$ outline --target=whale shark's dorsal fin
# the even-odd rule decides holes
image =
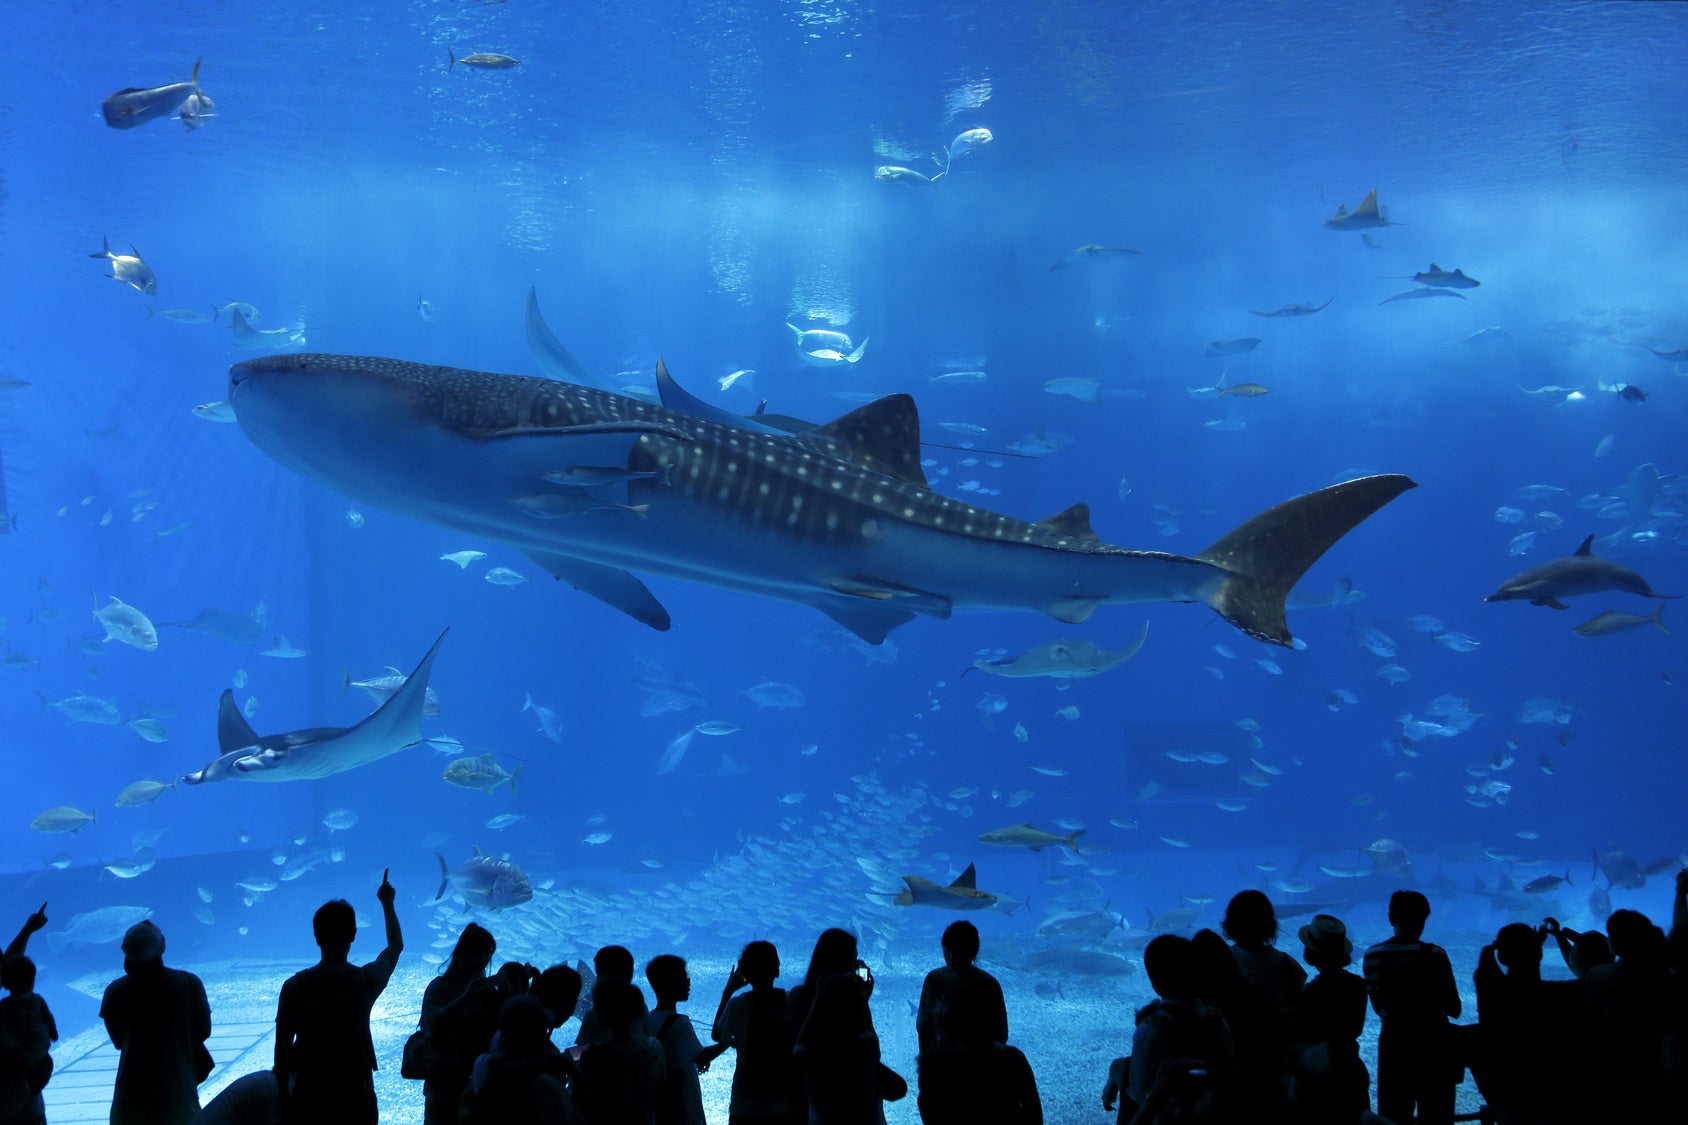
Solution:
[[[949,887],[958,887],[970,890],[976,890],[976,873],[974,864],[969,864],[968,868],[963,872],[951,883]]]
[[[1090,510],[1087,503],[1079,502],[1039,522],[1039,525],[1061,535],[1088,543],[1099,542],[1099,538],[1091,528],[1090,519]]]
[[[217,731],[219,754],[226,754],[237,750],[260,745],[260,737],[249,724],[234,701],[232,690],[225,689],[219,700]]]
[[[1584,539],[1579,547],[1573,554],[1573,556],[1592,556],[1591,546],[1594,536],[1591,534]]]
[[[855,409],[826,424],[798,436],[799,443],[811,449],[922,488],[929,487],[920,464],[919,414],[911,396],[900,393],[885,396]]]

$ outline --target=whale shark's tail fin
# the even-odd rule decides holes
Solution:
[[[1194,558],[1227,572],[1227,577],[1205,602],[1235,627],[1257,639],[1286,646],[1292,641],[1285,618],[1285,600],[1290,590],[1316,560],[1353,528],[1401,493],[1417,486],[1408,476],[1391,474],[1365,477],[1335,485],[1280,503],[1238,526]]]

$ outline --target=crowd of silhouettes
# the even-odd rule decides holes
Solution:
[[[1265,894],[1247,889],[1230,900],[1220,929],[1154,936],[1142,953],[1154,1000],[1136,1012],[1129,1052],[1110,1066],[1101,1101],[1120,1124],[1285,1122],[1291,1125],[1438,1124],[1455,1120],[1455,1090],[1469,1071],[1485,1103],[1484,1119],[1507,1125],[1665,1119],[1688,1091],[1688,870],[1677,873],[1670,936],[1633,909],[1612,912],[1605,933],[1569,931],[1554,919],[1502,927],[1475,965],[1476,1022],[1461,1024],[1461,993],[1447,952],[1423,938],[1431,906],[1419,891],[1398,890],[1389,901],[1390,937],[1362,951],[1359,975],[1343,921],[1321,913],[1299,928],[1300,960],[1277,947],[1279,920]],[[490,930],[470,921],[422,999],[419,1026],[404,1050],[403,1076],[423,1080],[426,1125],[706,1125],[698,1076],[729,1049],[735,1056],[728,1125],[883,1125],[885,1102],[907,1097],[910,1083],[882,1058],[871,1005],[875,980],[849,931],[833,928],[818,936],[802,983],[784,991],[778,950],[767,940],[748,943],[726,981],[704,1045],[681,1006],[691,998],[687,962],[669,953],[651,958],[643,972],[655,1003],[636,985],[634,954],[618,944],[598,950],[591,971],[508,962],[489,975],[498,944]],[[312,921],[321,961],[284,982],[277,1007],[274,1068],[240,1077],[201,1110],[197,1089],[212,1069],[210,1008],[198,977],[163,965],[164,935],[150,920],[133,925],[123,937],[124,975],[107,987],[100,1013],[120,1056],[110,1120],[120,1125],[377,1125],[376,1056],[368,1022],[404,947],[386,875],[378,889],[387,944],[370,964],[352,964],[357,915],[344,899],[323,904]],[[974,924],[959,920],[943,931],[942,965],[926,975],[915,1011],[917,1106],[924,1125],[1040,1125],[1044,1117],[1032,1066],[1010,1038],[1001,984],[976,964],[981,942]],[[30,915],[0,962],[0,1123],[42,1125],[57,1026],[35,985],[27,940],[47,924],[46,905]],[[1369,1005],[1379,1018],[1375,1110],[1359,1043]],[[1544,981],[1540,964],[1551,937],[1571,977]],[[578,1014],[575,1044],[560,1050],[552,1036]]]

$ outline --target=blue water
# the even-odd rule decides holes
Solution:
[[[1669,594],[1688,590],[1683,518],[1688,366],[1649,355],[1688,344],[1688,151],[1681,134],[1688,14],[1681,5],[1240,5],[633,3],[588,12],[512,3],[53,4],[10,11],[0,110],[1,373],[32,384],[0,397],[0,454],[14,531],[0,540],[4,770],[0,840],[12,915],[50,898],[56,922],[113,902],[150,906],[184,956],[303,955],[309,910],[333,893],[363,904],[388,866],[419,930],[445,857],[506,852],[539,880],[676,894],[757,839],[785,849],[709,909],[692,950],[777,931],[795,967],[824,923],[873,928],[878,954],[922,964],[945,917],[875,905],[905,871],[944,882],[973,861],[981,886],[1031,906],[982,919],[988,938],[1026,936],[1054,908],[1108,906],[1140,929],[1146,912],[1368,861],[1358,850],[1385,836],[1409,849],[1418,882],[1573,875],[1550,909],[1585,922],[1591,846],[1662,860],[1682,850],[1682,630],[1585,639],[1570,630],[1606,608],[1647,614],[1654,603],[1619,594],[1577,599],[1569,612],[1481,601],[1508,575],[1626,526],[1615,498],[1639,465],[1666,480],[1651,511],[1607,551]],[[928,473],[938,491],[1029,519],[1087,500],[1103,540],[1190,555],[1269,504],[1362,472],[1407,472],[1421,484],[1337,544],[1301,589],[1351,585],[1363,598],[1290,615],[1304,652],[1251,642],[1198,605],[1106,608],[1081,627],[997,611],[908,624],[871,652],[811,609],[653,578],[675,627],[661,635],[551,581],[516,552],[356,503],[292,475],[193,406],[225,398],[231,331],[146,314],[249,301],[264,328],[301,325],[310,348],[532,375],[522,304],[532,285],[558,338],[594,372],[647,384],[658,356],[691,391],[729,409],[827,419],[869,395],[912,392],[926,424]],[[260,733],[357,722],[374,704],[341,681],[409,667],[450,626],[433,678],[443,714],[426,729],[522,771],[516,797],[448,787],[430,746],[316,784],[185,787],[137,810],[112,807],[125,784],[193,771],[214,757],[216,696],[232,684]],[[1149,643],[1127,666],[1075,685],[958,675],[975,660],[1070,636],[1120,648],[1148,620]],[[161,622],[267,607],[262,642],[249,647],[166,627],[156,652],[72,647],[99,632],[90,608],[115,596]],[[120,133],[100,122],[99,101],[117,88],[182,81],[197,56],[217,115],[192,134],[168,119]],[[641,717],[636,676],[688,678],[740,733],[695,739],[678,769],[657,777],[657,758],[703,711]],[[1082,823],[1088,871],[977,843],[978,832],[1022,821]],[[824,370],[801,363],[786,321],[870,340],[860,364]],[[1466,732],[1402,750],[1402,719],[1450,694],[1481,716]],[[42,706],[79,693],[166,725],[162,744]],[[332,846],[345,855],[247,907],[233,882]],[[875,181],[881,163],[936,174],[952,137],[982,126],[995,135],[932,188]],[[795,863],[823,822],[893,880]],[[1481,279],[1463,298],[1385,303],[1431,261]],[[138,249],[160,279],[156,298],[101,278],[100,240]],[[862,829],[867,775],[909,799],[905,833]],[[1390,225],[1363,237],[1322,223],[1375,188]],[[157,866],[128,882],[100,870],[154,829]],[[99,813],[75,836],[32,832],[33,816],[59,804]],[[1447,894],[1441,908],[1478,931],[1506,919],[1487,899]],[[798,686],[802,707],[760,711],[743,692],[767,678]],[[1054,271],[1050,263],[1093,242],[1141,253]],[[448,68],[447,50],[519,57],[511,71]],[[1417,614],[1481,643],[1460,653],[1407,625]],[[635,951],[643,960],[688,928],[670,909]],[[1064,376],[1100,383],[1095,405],[1043,391]],[[70,947],[62,973],[112,962],[112,947]],[[520,710],[526,695],[561,715],[560,744]],[[1192,394],[1223,379],[1269,387],[1255,399]],[[1534,696],[1563,704],[1567,723],[1519,721]],[[1247,312],[1330,299],[1315,316],[1264,320]],[[1204,359],[1209,341],[1254,336],[1257,352]],[[1281,770],[1264,789],[1239,780],[1252,756]],[[1180,746],[1225,753],[1224,766],[1169,761]],[[1396,642],[1387,660],[1357,644],[1367,628]],[[321,818],[343,807],[360,820],[331,838]],[[508,589],[481,580],[496,565],[530,579]],[[193,918],[199,885],[214,893],[212,925]],[[438,556],[466,548],[489,556],[461,570]],[[282,635],[306,657],[260,656]],[[712,778],[724,751],[748,772]],[[768,902],[807,925],[769,925]],[[984,384],[933,381],[983,369]]]

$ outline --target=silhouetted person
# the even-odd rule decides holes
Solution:
[[[921,1048],[917,1065],[919,1086],[918,1105],[923,1125],[1043,1125],[1043,1112],[1032,1069],[1021,1051],[996,1040],[994,1003],[987,989],[962,988],[951,993],[937,1011],[931,1046]]]
[[[1499,1125],[1545,1125],[1549,1122],[1579,1120],[1582,1115],[1571,1108],[1581,1106],[1582,1060],[1571,1047],[1582,1005],[1581,981],[1544,982],[1541,978],[1542,944],[1547,932],[1518,922],[1501,927],[1493,943],[1482,948],[1474,974],[1479,1022],[1476,1057],[1469,1061],[1480,1090]]]
[[[852,972],[824,974],[804,987],[814,996],[807,1015],[797,1032],[793,1054],[796,1069],[802,1077],[809,1110],[808,1120],[815,1125],[882,1125],[883,1115],[879,1074],[880,1046],[870,1015],[871,974],[865,979]]]
[[[870,970],[859,957],[856,937],[847,931],[834,927],[820,933],[813,948],[804,981],[788,993],[796,1036],[793,1058],[799,1090],[795,1110],[799,1120],[819,1121],[813,1103],[817,1078],[827,1090],[848,1081],[859,1057],[870,1052],[874,1060],[871,1074],[878,1076],[878,1041],[869,1005],[875,984]],[[837,995],[829,1002],[826,1016],[805,1039],[804,1032],[825,983],[836,978],[841,985]],[[842,988],[845,977],[854,981],[852,988]],[[876,1102],[873,1108],[876,1120],[882,1111]],[[857,1024],[865,1024],[865,1030],[848,1031]],[[852,996],[859,1001],[859,1006],[847,1002]],[[877,1087],[876,1080],[864,1089]]]
[[[1224,934],[1233,943],[1232,950],[1243,978],[1261,988],[1281,1012],[1293,1009],[1299,1002],[1301,990],[1306,980],[1306,972],[1293,956],[1273,947],[1280,930],[1274,908],[1268,897],[1259,890],[1249,889],[1237,893],[1229,902],[1221,927]]]
[[[1220,1011],[1199,999],[1200,968],[1193,942],[1179,935],[1163,934],[1152,939],[1144,949],[1144,969],[1158,998],[1138,1011],[1130,1058],[1127,1094],[1139,1108],[1132,1121],[1146,1125],[1211,1113],[1218,1097],[1235,1067],[1235,1050],[1231,1033]]]
[[[1581,979],[1589,969],[1599,965],[1612,963],[1613,957],[1605,934],[1597,930],[1576,931],[1565,928],[1553,917],[1546,917],[1542,924],[1545,932],[1553,937],[1562,959],[1575,978]]]
[[[468,1084],[476,1058],[487,1050],[497,1025],[499,1000],[496,996],[496,987],[485,976],[497,944],[491,932],[472,921],[464,927],[442,974],[428,984],[422,1002],[419,1025],[428,1045],[429,1068],[424,1084],[425,1125],[450,1125],[458,1119],[459,1100]]]
[[[1236,1063],[1215,1103],[1221,1111],[1235,1104],[1247,1105],[1255,1115],[1281,1115],[1287,1095],[1283,1074],[1289,1054],[1285,1015],[1264,986],[1245,978],[1232,948],[1215,930],[1201,929],[1189,939],[1197,973],[1197,996],[1203,1003],[1218,1010],[1231,1034]]]
[[[655,997],[655,1004],[646,1017],[646,1031],[663,1048],[666,1076],[657,1107],[656,1125],[705,1125],[699,1080],[699,1059],[703,1051],[690,1018],[677,1011],[677,1006],[690,999],[690,980],[685,961],[671,953],[653,958],[646,968],[646,977]]]
[[[10,1125],[39,1125],[45,1120],[42,1093],[52,1073],[51,1044],[59,1038],[55,1022],[44,1000],[33,992],[37,972],[34,963],[20,952],[0,959],[0,984],[9,994],[0,1001],[0,1121]],[[27,930],[19,942],[27,941]]]
[[[1103,1109],[1116,1114],[1116,1125],[1128,1125],[1135,1116],[1139,1107],[1130,1097],[1128,1091],[1131,1061],[1129,1056],[1121,1056],[1111,1062],[1102,1094]]]
[[[1449,959],[1442,947],[1420,940],[1431,909],[1423,893],[1403,889],[1392,894],[1388,914],[1394,936],[1367,949],[1363,959],[1364,976],[1371,1003],[1381,1022],[1378,1050],[1377,1107],[1379,1115],[1395,1123],[1412,1122],[1416,1105],[1419,1125],[1444,1125],[1452,1120],[1458,1075],[1452,1053],[1449,1020],[1458,1018],[1463,1009]]]
[[[632,985],[635,972],[635,962],[632,953],[621,945],[611,945],[600,948],[594,955],[593,962],[596,978],[592,994],[596,997],[596,984],[611,980],[618,980]],[[580,1046],[610,1041],[609,1033],[597,1011],[594,999],[593,1006],[582,1015],[575,1043]],[[634,984],[634,992],[638,995],[639,1003],[635,1019],[642,1021],[647,1011],[642,992]]]
[[[1007,1012],[1000,985],[994,977],[974,964],[980,950],[980,937],[977,929],[971,922],[960,920],[949,925],[943,933],[941,944],[945,965],[926,974],[916,1014],[916,1025],[919,1049],[922,1053],[935,1044],[938,1016],[946,1004],[964,990],[981,993],[982,1002],[970,1006],[985,1022],[990,1041],[1006,1044],[1008,1039]]]
[[[231,1083],[212,1099],[191,1121],[189,1125],[279,1125],[281,1117],[279,1092],[273,1070],[265,1069],[245,1075]]]
[[[1317,971],[1315,977],[1303,986],[1298,1024],[1303,1042],[1310,1044],[1337,1041],[1352,1046],[1356,1053],[1366,1018],[1367,992],[1364,979],[1346,969],[1352,962],[1352,943],[1341,920],[1328,914],[1317,914],[1297,932],[1303,946],[1303,960]]]
[[[550,1016],[547,1026],[548,1032],[553,1032],[562,1026],[576,1011],[583,984],[583,978],[577,970],[567,965],[556,965],[543,970],[532,986],[532,994],[544,1004]]]
[[[613,978],[600,980],[593,990],[593,1012],[598,1014],[606,1039],[587,1045],[577,1061],[580,1073],[573,1086],[574,1104],[586,1125],[651,1125],[665,1071],[662,1048],[644,1032],[644,999],[634,984]]]
[[[17,956],[23,956],[26,952],[29,938],[47,925],[48,919],[45,913],[47,903],[43,902],[41,908],[27,917],[25,922],[16,936],[0,956],[0,960],[8,959]]]
[[[129,928],[122,941],[125,975],[112,982],[105,991],[100,1013],[112,1042],[120,1053],[110,1117],[111,1125],[185,1125],[200,1109],[196,1088],[210,1072],[212,1062],[203,1042],[211,1035],[211,1013],[202,981],[190,972],[166,968],[162,960],[166,945],[164,935],[152,921],[142,921]]]
[[[552,1012],[536,997],[525,993],[504,1000],[497,1017],[497,1048],[480,1056],[474,1064],[471,1083],[462,1100],[463,1111],[459,1119],[467,1125],[569,1125],[580,1120],[565,1085],[572,1066],[550,1041]]]
[[[1588,1031],[1594,1045],[1592,1062],[1600,1081],[1602,1109],[1614,1121],[1646,1119],[1665,1092],[1665,1068],[1662,1049],[1670,1022],[1667,1006],[1672,997],[1668,939],[1643,914],[1627,909],[1614,911],[1607,921],[1607,933],[1616,962],[1588,969],[1582,979],[1587,1001]]]
[[[344,900],[332,900],[318,909],[313,918],[313,931],[322,956],[318,964],[291,976],[282,986],[276,1017],[275,1073],[281,1095],[283,1119],[288,1125],[376,1125],[379,1115],[372,1074],[378,1067],[369,1026],[370,1010],[385,988],[404,945],[393,903],[396,893],[385,874],[376,894],[383,910],[386,945],[373,962],[359,967],[349,963],[350,947],[356,935],[356,911]]]
[[[705,1067],[729,1047],[736,1052],[728,1125],[793,1125],[794,1085],[792,1054],[795,1032],[787,993],[773,984],[781,972],[777,949],[771,942],[754,941],[745,946],[727,981],[712,1027],[713,1046],[705,1048],[698,1061]],[[748,984],[751,990],[739,996],[734,993]]]

